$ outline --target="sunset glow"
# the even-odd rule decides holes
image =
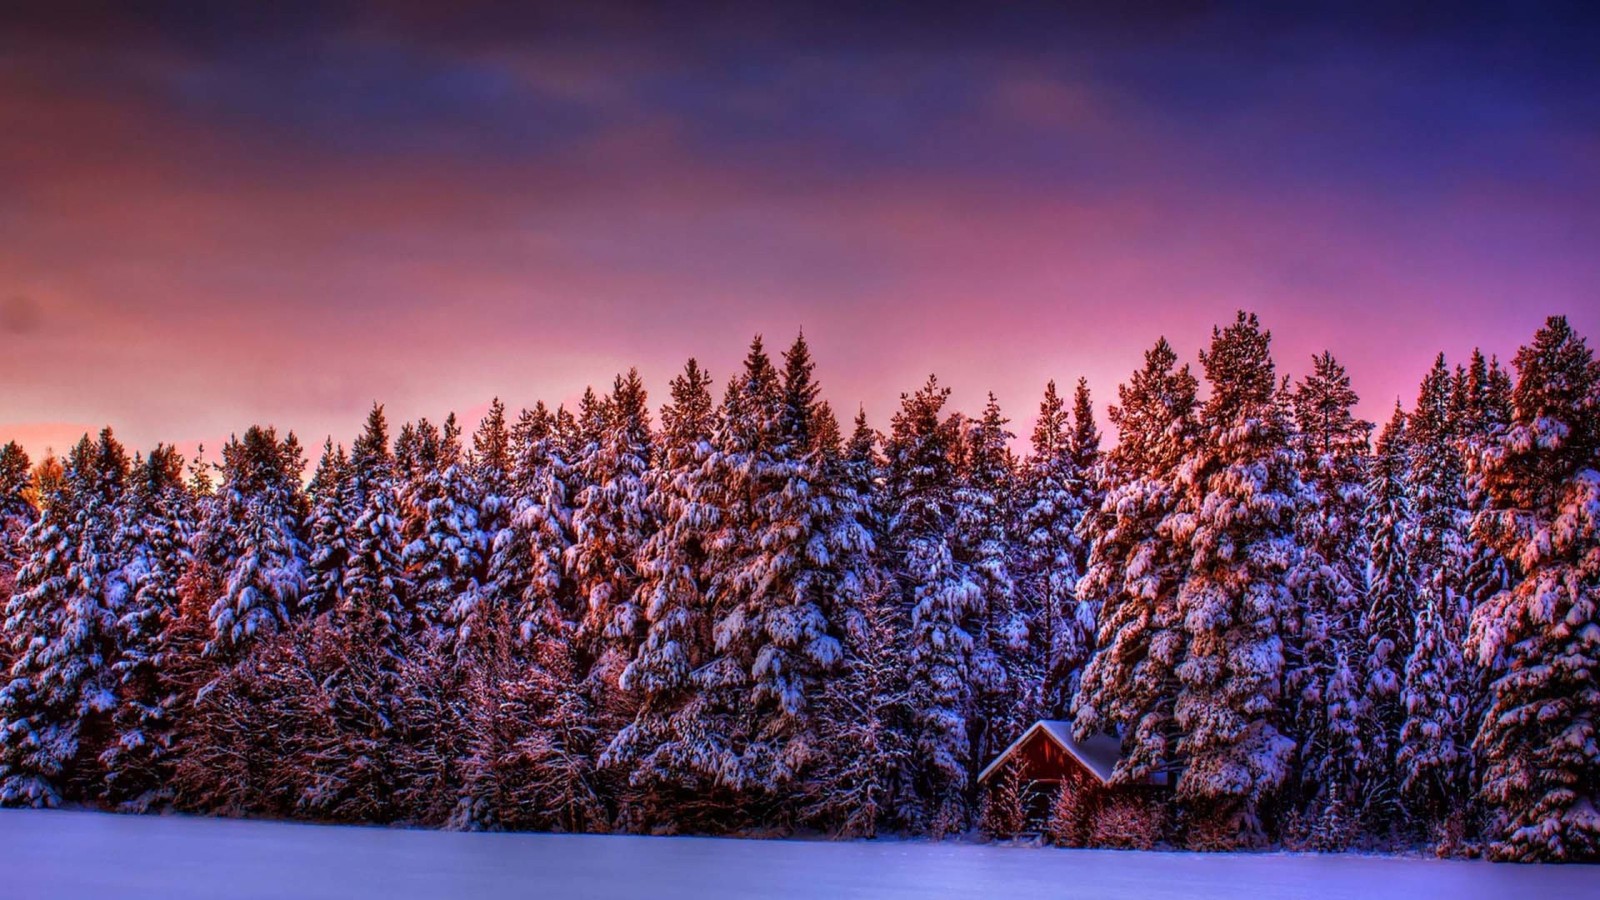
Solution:
[[[1461,361],[1474,345],[1505,357],[1551,313],[1567,313],[1580,332],[1600,332],[1600,101],[1593,90],[1592,31],[1570,17],[1361,12],[1292,18],[1158,2],[1129,13],[1062,16],[1026,4],[999,18],[928,10],[911,19],[805,8],[658,13],[628,5],[550,5],[511,20],[474,5],[447,17],[410,3],[324,14],[54,14],[47,3],[0,29],[0,436],[38,453],[109,422],[135,447],[166,439],[213,444],[255,421],[348,440],[375,398],[398,420],[456,410],[471,421],[496,394],[512,405],[565,401],[637,363],[654,397],[691,354],[724,380],[755,332],[785,343],[803,327],[816,351],[827,397],[884,427],[896,398],[935,370],[970,410],[992,389],[1023,433],[1046,380],[1088,375],[1100,409],[1161,333],[1187,358],[1240,306],[1261,313],[1284,371],[1302,375],[1311,354],[1329,348],[1348,365],[1370,419],[1407,400],[1435,351]]]

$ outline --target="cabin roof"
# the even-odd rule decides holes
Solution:
[[[1116,765],[1121,758],[1121,742],[1115,735],[1098,734],[1080,742],[1072,736],[1072,722],[1063,720],[1041,720],[1036,722],[995,758],[978,776],[979,783],[985,781],[1001,767],[1016,751],[1036,734],[1041,734],[1079,762],[1103,785],[1109,784]]]

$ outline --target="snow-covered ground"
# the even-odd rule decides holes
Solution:
[[[0,815],[0,895],[11,900],[101,898],[339,898],[590,898],[839,897],[1076,898],[1227,898],[1235,900],[1278,898],[1429,898],[1600,898],[1600,867],[1519,866],[1353,856],[1126,853],[903,842],[828,842],[509,834],[473,834],[172,817],[139,817],[63,811],[2,811]]]

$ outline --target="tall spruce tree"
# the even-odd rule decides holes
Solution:
[[[1515,359],[1517,371],[1510,424],[1490,442],[1478,462],[1491,506],[1474,520],[1474,535],[1517,565],[1521,578],[1474,611],[1469,647],[1477,663],[1490,671],[1489,705],[1475,746],[1485,766],[1479,796],[1492,812],[1493,856],[1515,860],[1595,860],[1600,852],[1600,742],[1596,736],[1595,712],[1600,704],[1600,524],[1600,362],[1563,317],[1552,317]]]
[[[1187,650],[1176,591],[1185,578],[1187,561],[1161,531],[1178,500],[1175,483],[1178,466],[1198,439],[1195,420],[1197,381],[1164,338],[1144,354],[1145,364],[1118,388],[1118,402],[1108,412],[1120,435],[1117,445],[1106,455],[1105,500],[1085,517],[1081,530],[1091,549],[1086,572],[1077,587],[1079,601],[1095,612],[1096,645],[1072,705],[1075,732],[1083,739],[1102,732],[1122,735],[1124,754],[1114,773],[1119,781],[1169,774],[1181,764],[1174,701],[1178,693],[1177,667]]]
[[[37,519],[37,511],[29,497],[32,478],[32,467],[28,455],[18,443],[11,441],[0,448],[0,594],[9,596],[11,583],[21,562],[20,546],[26,530]]]
[[[453,414],[448,417],[435,451],[419,465],[421,470],[413,479],[411,505],[414,512],[413,537],[405,546],[403,554],[409,578],[413,581],[413,602],[420,625],[447,643],[453,643],[458,623],[468,616],[478,594],[479,585],[487,580],[488,538],[479,527],[479,499],[475,494],[472,476],[463,457]]]
[[[1465,534],[1467,515],[1460,429],[1467,377],[1463,371],[1452,376],[1441,353],[1421,385],[1416,406],[1408,420],[1408,437],[1411,444],[1410,477],[1416,515],[1409,556],[1417,589],[1416,607],[1411,613],[1411,651],[1402,671],[1401,701],[1406,713],[1396,754],[1397,771],[1402,771],[1401,798],[1414,823],[1424,827],[1437,825],[1459,807],[1461,783],[1466,774],[1464,696],[1468,688],[1459,656],[1468,614],[1461,579],[1469,557]]]
[[[714,718],[729,756],[722,780],[729,787],[771,794],[799,776],[813,762],[816,747],[811,702],[842,659],[837,623],[838,581],[833,564],[843,518],[835,515],[822,454],[815,441],[820,411],[809,348],[801,335],[785,354],[783,372],[773,369],[757,337],[732,397],[709,464],[723,517],[712,545],[710,595],[717,617],[712,629],[715,656],[705,668],[700,682],[726,710]]]
[[[1002,749],[1031,723],[1024,720],[1026,712],[1007,694],[1016,679],[1025,676],[1028,645],[1027,620],[1017,611],[1008,534],[1014,496],[1015,464],[1007,443],[1013,438],[995,396],[989,393],[983,414],[966,428],[958,487],[951,498],[955,515],[952,549],[957,558],[968,566],[982,593],[977,601],[983,623],[976,635],[970,670],[975,694],[974,715],[970,724],[973,760],[987,760]]]
[[[958,485],[956,462],[961,452],[960,418],[942,413],[950,392],[932,376],[916,393],[902,395],[901,409],[895,414],[887,451],[888,550],[909,622],[907,661],[911,681],[912,731],[920,759],[914,787],[922,806],[921,814],[905,810],[936,837],[965,830],[969,823],[971,778],[975,761],[972,756],[973,658],[984,624],[981,583],[971,569],[953,550],[954,493]]]
[[[1417,518],[1410,551],[1423,604],[1436,603],[1451,617],[1448,623],[1463,624],[1465,610],[1461,596],[1461,577],[1466,559],[1464,534],[1466,527],[1464,465],[1460,454],[1458,413],[1455,396],[1459,392],[1441,353],[1421,384],[1417,403],[1408,421],[1408,436],[1412,448],[1410,476]]]
[[[1018,518],[1021,566],[1017,599],[1026,616],[1028,648],[1021,680],[1016,686],[1024,701],[1025,718],[1056,718],[1068,713],[1077,671],[1087,662],[1094,624],[1090,605],[1077,602],[1076,587],[1088,563],[1088,542],[1080,530],[1085,517],[1096,503],[1093,468],[1098,464],[1099,433],[1094,426],[1086,382],[1080,380],[1077,425],[1057,393],[1054,381],[1048,383],[1031,439],[1032,451],[1022,469]]]
[[[519,643],[526,644],[542,629],[552,628],[556,622],[578,623],[583,615],[582,603],[564,563],[565,553],[574,544],[573,505],[582,483],[578,473],[567,459],[572,451],[559,428],[565,409],[552,414],[541,403],[527,420],[525,453],[518,469],[525,488],[512,524],[519,565],[527,568],[519,577],[520,589],[508,596],[514,599],[512,619]]]
[[[677,823],[679,790],[694,790],[709,780],[703,774],[712,755],[704,746],[702,698],[693,675],[712,655],[708,561],[709,543],[720,519],[714,481],[706,469],[721,422],[710,392],[710,375],[692,358],[670,384],[670,401],[661,411],[658,464],[648,473],[652,514],[660,525],[640,549],[638,565],[641,578],[636,602],[646,618],[646,636],[621,676],[621,686],[639,697],[637,714],[610,742],[602,762],[630,770],[630,784],[645,791],[644,809],[639,811],[647,820],[671,826]]]
[[[830,408],[820,405],[815,439],[826,473],[825,481],[834,519],[828,544],[834,576],[835,614],[842,630],[843,661],[836,676],[825,681],[814,706],[819,752],[814,773],[800,789],[803,821],[847,835],[872,836],[882,822],[899,823],[900,805],[912,766],[910,686],[905,658],[906,619],[894,602],[892,578],[884,571],[880,552],[882,523],[875,490],[883,471],[875,432],[869,427],[864,411],[859,411],[849,440],[843,442]]]
[[[1457,403],[1464,411],[1458,432],[1462,456],[1470,462],[1479,458],[1511,422],[1511,385],[1509,377],[1496,358],[1485,359],[1481,352],[1475,350],[1469,371],[1465,399]],[[1462,579],[1463,600],[1470,611],[1510,586],[1515,576],[1513,563],[1474,536],[1469,527],[1466,537],[1466,551],[1469,557]],[[1488,508],[1491,501],[1483,482],[1482,467],[1468,464],[1465,500],[1469,515],[1474,517]]]
[[[311,505],[307,528],[309,553],[303,605],[315,615],[337,608],[342,602],[345,567],[350,557],[347,539],[354,510],[350,509],[350,463],[341,444],[336,450],[330,438],[326,442],[308,490]]]
[[[1379,435],[1371,465],[1367,529],[1369,545],[1367,600],[1361,621],[1361,636],[1365,645],[1363,705],[1366,716],[1363,727],[1365,751],[1360,759],[1363,816],[1371,829],[1381,831],[1392,826],[1400,809],[1399,778],[1394,763],[1406,714],[1402,698],[1405,665],[1414,642],[1413,612],[1417,601],[1410,547],[1415,526],[1415,508],[1408,479],[1411,452],[1406,415],[1397,402],[1392,416]]]
[[[108,427],[92,442],[86,434],[69,455],[61,482],[46,500],[44,513],[23,541],[27,557],[6,610],[5,628],[14,658],[10,681],[0,691],[0,804],[57,807],[66,795],[99,781],[97,764],[115,704],[117,623],[121,593],[114,586],[116,514],[126,482],[130,461]]]
[[[116,558],[122,564],[115,577],[122,600],[117,624],[119,655],[113,667],[117,677],[116,706],[112,716],[113,737],[99,759],[104,768],[103,799],[120,808],[140,812],[171,798],[178,714],[184,702],[174,670],[182,666],[176,656],[182,649],[173,637],[178,624],[181,579],[193,563],[191,544],[195,505],[184,480],[182,457],[171,447],[158,445],[146,459],[136,461],[118,518]]]
[[[1400,778],[1400,794],[1415,825],[1425,828],[1439,828],[1463,808],[1470,759],[1465,741],[1468,708],[1460,632],[1452,626],[1453,612],[1442,595],[1425,593],[1416,612],[1412,651],[1405,664],[1402,702],[1406,715],[1400,731],[1395,766]]]
[[[236,659],[253,639],[278,632],[299,609],[305,591],[307,550],[301,533],[307,509],[299,481],[304,462],[293,434],[280,441],[272,427],[251,426],[242,438],[232,439],[224,449],[223,481],[202,532],[201,555],[223,574],[222,590],[210,609],[214,635],[206,647],[209,655]]]
[[[1300,738],[1300,792],[1311,816],[1319,821],[1357,807],[1360,780],[1356,770],[1364,752],[1361,724],[1365,714],[1360,679],[1365,653],[1359,624],[1365,601],[1366,550],[1363,525],[1368,514],[1368,441],[1373,425],[1353,415],[1358,400],[1344,367],[1326,352],[1313,358],[1311,372],[1296,385],[1292,397],[1300,475],[1305,488],[1298,499],[1296,533],[1303,553],[1288,575],[1297,613],[1285,621],[1291,628],[1285,677],[1295,732]]]
[[[1285,782],[1296,743],[1284,733],[1280,701],[1284,663],[1285,620],[1293,610],[1286,575],[1300,558],[1294,535],[1294,508],[1300,485],[1285,412],[1278,399],[1268,331],[1260,329],[1256,316],[1240,312],[1232,325],[1214,330],[1211,348],[1200,355],[1212,393],[1199,415],[1202,438],[1177,468],[1178,508],[1162,526],[1188,558],[1188,571],[1175,599],[1187,646],[1176,671],[1179,686],[1173,712],[1180,736],[1177,751],[1187,764],[1177,784],[1178,797],[1201,812],[1201,819],[1217,829],[1214,840],[1257,839],[1262,835],[1261,807]]]
[[[646,392],[636,369],[617,376],[610,394],[601,402],[585,394],[580,430],[584,446],[577,464],[582,483],[572,515],[573,543],[564,552],[564,566],[575,584],[581,603],[580,634],[593,659],[605,648],[619,649],[629,659],[646,624],[633,599],[638,582],[634,564],[639,549],[650,532],[645,478],[652,458],[652,434]]]

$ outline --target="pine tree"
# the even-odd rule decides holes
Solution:
[[[540,630],[550,628],[555,621],[576,623],[583,615],[575,584],[565,568],[564,558],[576,539],[573,530],[573,507],[581,482],[568,457],[572,451],[563,436],[560,424],[566,410],[551,415],[541,403],[526,421],[523,458],[518,467],[519,478],[526,486],[519,501],[506,552],[516,551],[516,558],[506,557],[502,572],[517,573],[510,581],[507,596],[512,599],[512,619],[519,644],[528,644]]]
[[[474,494],[471,476],[463,462],[453,415],[448,418],[436,452],[414,477],[412,498],[414,537],[404,546],[404,559],[413,587],[413,602],[420,624],[448,643],[453,642],[457,624],[468,616],[477,597],[479,585],[487,579],[488,536],[478,526],[479,499]]]
[[[1510,425],[1493,439],[1477,463],[1492,507],[1475,517],[1473,535],[1517,565],[1522,577],[1474,611],[1469,648],[1476,662],[1490,671],[1489,706],[1475,741],[1484,767],[1480,798],[1494,812],[1492,852],[1497,858],[1519,860],[1593,860],[1600,857],[1600,751],[1595,732],[1594,711],[1600,708],[1600,534],[1596,513],[1600,498],[1600,363],[1563,317],[1552,317],[1516,358],[1517,377]]]
[[[982,416],[967,427],[959,485],[952,497],[955,516],[952,552],[969,567],[979,587],[978,607],[983,621],[971,656],[971,673],[976,701],[972,723],[974,760],[988,760],[1028,726],[1025,714],[1008,694],[1015,678],[1025,675],[1028,644],[1027,621],[1016,609],[1007,527],[1011,521],[1016,467],[1007,443],[1013,438],[994,395],[990,392]]]
[[[509,606],[512,596],[502,591],[496,581],[495,544],[501,534],[511,528],[521,498],[513,483],[514,459],[514,437],[506,422],[504,404],[496,397],[473,437],[473,447],[464,466],[467,496],[473,498],[478,537],[478,552],[474,564],[475,580],[470,591],[457,598],[452,608],[452,622],[458,642],[472,638],[464,633],[475,627],[497,627],[487,623],[501,621],[500,612],[486,617],[477,607],[484,603]]]
[[[13,441],[0,448],[0,593],[9,597],[11,583],[20,564],[20,545],[27,528],[37,519],[37,512],[29,498],[32,468],[29,457],[20,445]]]
[[[912,705],[904,642],[910,623],[893,601],[894,583],[883,567],[880,551],[882,520],[875,490],[885,469],[877,451],[877,435],[868,424],[864,411],[858,412],[850,439],[836,447],[830,432],[838,429],[825,404],[820,412],[817,444],[823,455],[836,523],[831,527],[837,615],[842,629],[843,661],[838,675],[825,681],[817,699],[815,716],[820,755],[813,774],[800,788],[803,820],[844,836],[872,837],[882,822],[897,825],[915,818],[903,816],[903,805],[917,806],[907,790],[912,772]]]
[[[1486,363],[1481,352],[1475,351],[1466,388],[1465,416],[1458,431],[1463,458],[1477,460],[1511,422],[1511,386],[1509,378],[1496,359],[1490,358]],[[1462,578],[1463,599],[1470,611],[1510,586],[1515,577],[1513,564],[1468,531],[1466,538],[1469,560]],[[1484,485],[1481,467],[1469,466],[1466,481],[1466,508],[1473,517],[1489,508],[1490,499]]]
[[[644,617],[632,601],[638,584],[633,561],[651,529],[647,509],[645,476],[651,463],[652,439],[646,392],[636,370],[630,370],[627,376],[617,376],[611,394],[601,402],[586,393],[580,425],[585,446],[577,465],[583,484],[572,515],[573,544],[565,550],[564,564],[582,602],[580,637],[595,657],[606,647],[620,648],[628,658],[643,633]]]
[[[541,402],[534,410],[523,409],[508,434],[508,453],[510,459],[505,488],[505,514],[497,530],[486,530],[489,552],[485,594],[493,603],[505,606],[508,612],[519,603],[530,582],[533,556],[533,539],[526,520],[527,511],[533,503],[535,484],[543,471],[542,450],[548,443],[551,430],[551,416]]]
[[[384,481],[364,485],[364,505],[350,528],[346,538],[350,556],[345,570],[341,593],[342,600],[336,611],[341,627],[363,645],[396,656],[400,655],[401,641],[410,624],[409,584],[402,557],[401,526],[392,485]]]
[[[1068,713],[1078,671],[1087,662],[1094,623],[1089,605],[1077,602],[1076,586],[1088,563],[1088,544],[1080,530],[1088,511],[1097,504],[1094,469],[1099,465],[1099,434],[1095,427],[1086,381],[1079,379],[1073,414],[1069,415],[1052,382],[1048,383],[1032,436],[1032,453],[1023,467],[1018,518],[1021,565],[1017,596],[1027,618],[1028,651],[1019,689],[1030,691],[1023,718],[1056,718]]]
[[[670,385],[671,402],[662,409],[659,464],[648,473],[652,515],[659,525],[640,550],[638,566],[641,578],[636,602],[647,622],[645,638],[621,675],[621,687],[639,696],[639,712],[612,740],[601,761],[630,770],[630,784],[645,791],[648,808],[639,811],[650,820],[674,824],[679,789],[692,788],[701,782],[698,762],[710,755],[699,746],[698,688],[693,675],[712,655],[707,566],[708,546],[719,521],[719,508],[706,467],[721,423],[710,392],[711,378],[692,358]]]
[[[711,542],[709,594],[716,616],[713,628],[714,656],[697,677],[717,713],[708,725],[726,761],[716,777],[725,787],[770,795],[799,776],[815,761],[816,737],[811,702],[843,657],[836,624],[839,580],[835,555],[861,543],[840,531],[854,524],[836,514],[823,453],[816,443],[818,426],[837,434],[837,425],[819,404],[809,349],[802,335],[785,354],[783,372],[774,370],[758,338],[752,343],[744,372],[730,389],[714,451],[707,464],[720,510],[719,526]]]
[[[1199,415],[1203,439],[1178,466],[1179,507],[1162,527],[1188,557],[1188,573],[1175,598],[1187,645],[1176,671],[1179,685],[1173,711],[1180,738],[1177,749],[1187,764],[1177,784],[1178,797],[1201,810],[1204,817],[1222,826],[1221,834],[1251,839],[1261,835],[1260,806],[1284,783],[1296,744],[1280,730],[1285,620],[1292,610],[1286,574],[1298,561],[1293,515],[1300,484],[1269,351],[1270,333],[1261,329],[1254,315],[1240,312],[1234,324],[1214,330],[1211,349],[1200,354],[1212,394]]]
[[[119,658],[113,667],[117,680],[112,740],[99,759],[105,770],[103,794],[107,803],[138,812],[171,797],[178,712],[184,701],[174,678],[180,646],[175,637],[179,608],[180,582],[192,563],[193,499],[183,481],[183,460],[172,447],[159,446],[144,460],[136,462],[119,520],[115,558],[123,563],[115,578],[122,599],[118,623]]]
[[[119,596],[110,583],[114,570],[115,513],[126,483],[129,463],[125,452],[107,427],[94,442],[85,435],[69,456],[61,485],[46,499],[44,514],[23,541],[27,559],[17,578],[16,590],[7,605],[5,627],[14,657],[10,682],[0,689],[0,804],[57,807],[72,784],[92,783],[98,774],[94,769],[115,703],[116,620]]]
[[[1174,701],[1178,693],[1177,667],[1187,650],[1176,591],[1186,575],[1186,561],[1160,529],[1179,499],[1175,487],[1177,466],[1198,439],[1195,422],[1197,381],[1186,366],[1177,366],[1177,356],[1164,338],[1145,354],[1145,364],[1118,388],[1118,404],[1110,408],[1110,419],[1119,429],[1119,441],[1106,457],[1106,494],[1100,506],[1086,516],[1080,531],[1091,546],[1087,570],[1077,589],[1079,601],[1095,611],[1096,646],[1072,705],[1076,733],[1083,739],[1098,733],[1122,734],[1124,755],[1116,770],[1117,779],[1134,780],[1168,772],[1181,764]]]
[[[1456,404],[1460,411],[1457,431],[1461,457],[1467,462],[1464,498],[1468,522],[1490,508],[1491,500],[1485,486],[1482,467],[1475,463],[1511,422],[1511,385],[1509,377],[1496,359],[1475,350],[1465,383]],[[1468,623],[1473,611],[1513,584],[1518,577],[1513,563],[1477,536],[1469,526],[1463,536],[1466,561],[1460,587]],[[1463,744],[1471,747],[1488,703],[1487,673],[1481,666],[1466,666],[1464,677],[1468,708],[1465,717]]]
[[[1403,674],[1402,703],[1406,712],[1396,756],[1396,770],[1402,772],[1401,797],[1414,822],[1421,825],[1439,824],[1452,813],[1460,797],[1459,784],[1467,771],[1459,748],[1465,745],[1464,697],[1468,688],[1459,656],[1468,611],[1461,590],[1461,577],[1467,561],[1465,487],[1459,428],[1467,375],[1452,376],[1441,354],[1424,380],[1408,428],[1411,451],[1410,483],[1415,497],[1416,518],[1409,555],[1418,592],[1412,618],[1413,638]]]
[[[1363,528],[1368,512],[1368,439],[1373,426],[1352,413],[1358,400],[1344,367],[1326,352],[1313,358],[1311,372],[1296,385],[1292,398],[1300,476],[1305,488],[1298,499],[1296,534],[1303,553],[1287,577],[1298,612],[1285,620],[1293,631],[1287,649],[1286,685],[1296,734],[1300,737],[1300,791],[1312,818],[1348,808],[1354,798],[1330,793],[1336,787],[1350,792],[1360,785],[1356,771],[1365,750],[1361,725],[1365,715],[1360,679],[1364,650],[1359,626],[1364,604],[1366,550]]]
[[[200,553],[224,574],[223,592],[212,605],[213,636],[205,651],[211,655],[236,659],[253,639],[278,632],[299,608],[305,591],[307,550],[301,533],[307,509],[299,481],[304,462],[292,433],[280,443],[273,428],[250,427],[242,439],[233,439],[224,449],[223,483],[203,529]]]
[[[358,510],[351,510],[350,463],[341,444],[336,450],[330,438],[326,443],[308,490],[311,501],[311,511],[308,523],[309,551],[306,585],[303,605],[310,613],[317,614],[336,608],[342,604],[345,567],[350,557],[347,538],[351,523],[350,516]]]
[[[1417,612],[1412,651],[1406,662],[1402,700],[1406,713],[1395,758],[1402,798],[1415,823],[1438,828],[1462,808],[1469,758],[1464,738],[1467,707],[1460,637],[1450,625],[1452,614],[1440,596],[1425,597],[1424,604]]]
[[[473,446],[468,466],[475,481],[484,496],[504,497],[508,495],[513,466],[512,451],[512,435],[506,423],[505,406],[498,397],[492,400],[489,410],[473,437]]]
[[[952,551],[956,465],[961,443],[960,420],[941,416],[950,392],[931,377],[915,394],[903,395],[901,409],[895,414],[888,449],[888,499],[890,509],[887,532],[892,569],[899,574],[901,595],[910,621],[908,668],[912,685],[913,731],[921,765],[916,777],[918,796],[925,805],[929,831],[937,837],[964,830],[969,824],[969,789],[973,766],[970,720],[973,712],[973,654],[983,626],[982,589],[974,573]]]
[[[1460,589],[1466,556],[1464,532],[1466,524],[1464,468],[1458,441],[1458,419],[1454,395],[1457,391],[1442,353],[1422,383],[1417,402],[1408,422],[1408,434],[1412,449],[1410,479],[1415,498],[1416,520],[1411,555],[1423,604],[1436,603],[1448,614],[1447,625],[1453,628],[1463,624],[1465,612]]]

